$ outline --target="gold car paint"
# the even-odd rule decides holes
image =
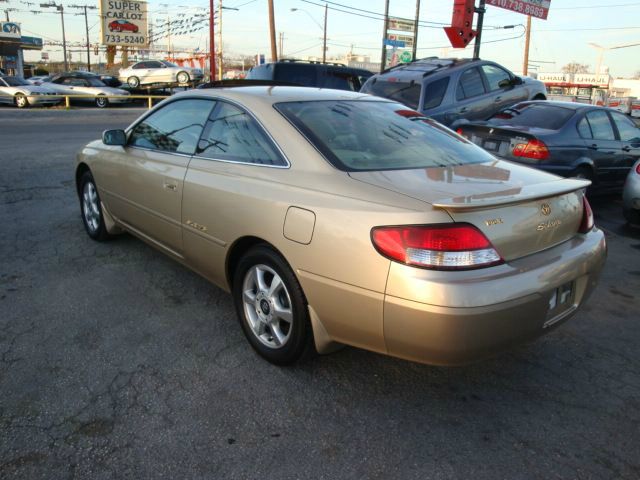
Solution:
[[[284,169],[192,158],[184,181],[182,211],[178,221],[182,228],[184,258],[177,259],[227,291],[230,287],[226,274],[227,257],[239,238],[256,237],[266,241],[283,254],[297,276],[308,301],[318,348],[327,351],[335,341],[423,362],[452,364],[471,352],[491,351],[491,331],[470,335],[482,324],[495,331],[496,348],[517,342],[531,333],[528,324],[540,326],[548,301],[549,289],[562,281],[585,277],[585,293],[592,289],[606,254],[602,233],[596,230],[586,235],[577,235],[562,244],[498,267],[460,272],[437,272],[402,265],[382,257],[370,244],[371,227],[385,225],[444,223],[453,221],[446,209],[432,207],[439,199],[488,194],[507,187],[516,190],[526,184],[550,182],[553,176],[502,161],[449,171],[436,169],[390,172],[343,173],[333,168],[273,107],[274,102],[308,99],[373,98],[351,93],[312,89],[251,87],[239,89],[192,91],[177,96],[221,96],[233,101],[241,101],[268,130],[292,165]],[[90,166],[101,194],[111,186],[126,173],[113,151],[122,147],[108,147],[94,141],[78,158]],[[284,237],[286,212],[293,206],[314,212],[316,219],[311,242],[307,245]],[[512,218],[507,209],[462,212],[451,208],[451,215],[473,214],[473,223],[480,224],[486,219],[501,218],[505,221],[490,228],[520,228],[519,217],[535,215],[528,205]],[[129,203],[113,195],[103,195],[107,209]],[[568,194],[561,208],[574,208],[578,194]],[[424,349],[445,341],[430,355]],[[156,197],[160,203],[171,202],[170,195]],[[143,221],[140,216],[133,216],[131,228]],[[424,339],[426,348],[409,344]],[[148,238],[133,229],[133,233],[153,244]],[[155,210],[166,211],[167,205],[158,205]],[[194,228],[193,224],[204,226],[207,232]],[[430,177],[443,174],[443,179]],[[522,322],[524,333],[517,327]]]
[[[294,206],[291,206],[287,211],[285,218],[283,229],[283,236],[289,240],[306,245],[307,245],[311,242],[316,219],[314,212],[309,210]]]

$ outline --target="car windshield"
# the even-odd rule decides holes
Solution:
[[[5,76],[1,78],[10,86],[14,87],[21,86],[26,86],[31,85],[23,79],[18,77],[10,76]]]
[[[177,67],[177,65],[171,62],[167,61],[161,61],[161,63],[168,67]]]
[[[337,168],[348,171],[389,170],[453,166],[491,161],[495,158],[443,126],[398,103],[377,101],[335,101],[290,102],[275,104],[276,108],[303,133],[308,140]]]
[[[554,130],[560,129],[574,115],[575,110],[559,106],[545,102],[543,103],[527,103],[519,104],[501,111],[489,119],[490,123],[497,125],[508,125],[528,127],[536,127]]]

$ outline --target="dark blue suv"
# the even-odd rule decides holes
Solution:
[[[526,77],[519,77],[497,63],[476,59],[445,59],[431,57],[395,66],[369,78],[362,88],[362,92],[398,101],[448,126],[459,120],[485,120],[499,111],[516,103],[527,100],[546,100],[546,88],[542,82]]]

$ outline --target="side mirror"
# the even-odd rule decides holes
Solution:
[[[103,132],[102,137],[102,141],[105,145],[120,146],[126,146],[127,138],[124,130],[118,129],[112,130],[107,130]]]
[[[512,81],[512,84],[515,85],[522,85],[524,82],[522,78],[517,76],[515,76]]]

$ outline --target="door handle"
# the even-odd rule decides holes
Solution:
[[[588,148],[593,150],[597,150],[598,146],[597,144],[592,144],[588,146]]]
[[[164,182],[163,185],[164,188],[172,191],[176,191],[177,190],[177,186],[176,184]]]
[[[467,107],[462,107],[459,111],[459,113],[466,113],[467,111]]]
[[[495,98],[494,101],[495,102],[500,102],[502,100],[500,96],[499,96]]]
[[[622,149],[623,151],[628,152],[632,149],[631,148],[630,146],[624,146]]]

